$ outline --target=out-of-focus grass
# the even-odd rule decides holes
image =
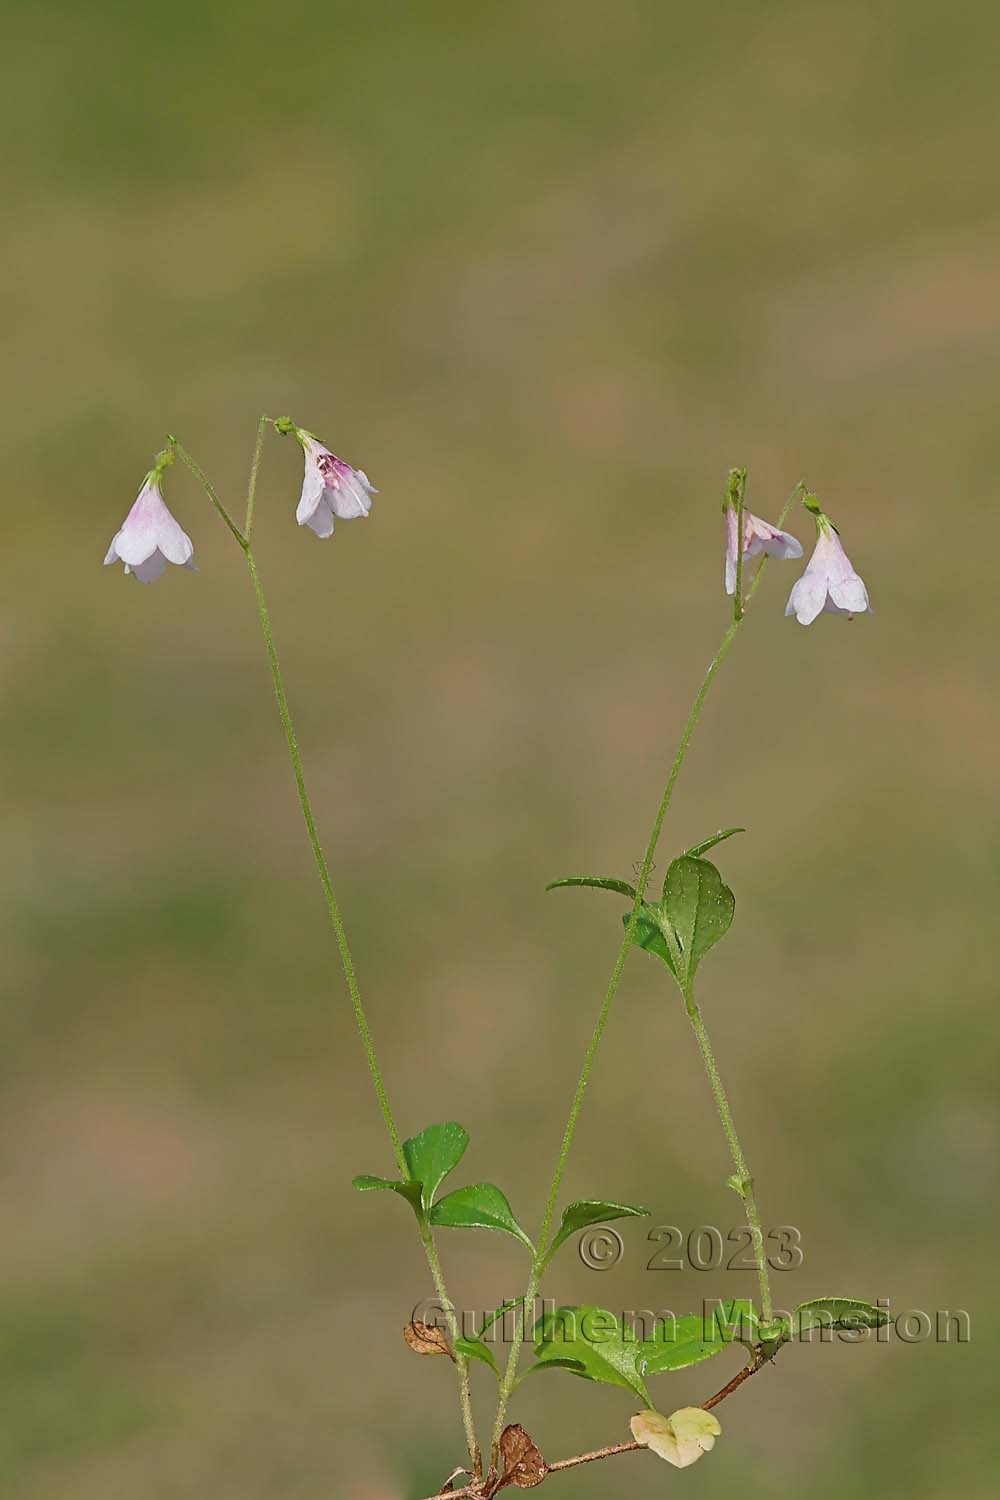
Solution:
[[[735,932],[704,969],[704,1000],[770,1221],[802,1227],[806,1263],[778,1293],[889,1295],[897,1307],[970,1309],[974,1343],[793,1350],[724,1409],[725,1438],[686,1482],[707,1495],[987,1497],[1000,1469],[988,1399],[997,1120],[992,916],[997,890],[992,496],[1000,392],[993,8],[919,5],[476,5],[6,6],[0,107],[6,123],[3,445],[7,494],[0,749],[6,841],[0,1127],[0,1479],[11,1500],[368,1497],[430,1493],[461,1454],[449,1373],[408,1357],[397,1332],[427,1280],[399,1203],[354,1202],[351,1173],[389,1165],[295,811],[241,559],[184,473],[169,475],[170,501],[195,539],[201,571],[143,592],[99,563],[165,429],[180,432],[229,496],[242,489],[257,412],[288,410],[369,471],[381,492],[373,519],[321,545],[291,524],[300,464],[291,444],[267,449],[258,545],[309,773],[403,1128],[455,1114],[473,1131],[468,1173],[500,1180],[531,1224],[619,929],[611,898],[541,890],[559,872],[631,868],[690,694],[723,626],[717,506],[726,467],[750,464],[752,504],[770,515],[803,473],[826,500],[874,594],[874,617],[801,629],[780,617],[793,569],[776,567],[700,729],[663,853],[730,821],[751,829],[719,854],[739,898]],[[730,1223],[727,1167],[682,1015],[652,963],[631,964],[587,1101],[566,1192],[648,1200],[663,1224]],[[600,1277],[564,1254],[551,1292],[612,1306],[683,1307],[752,1286],[738,1274],[650,1273],[643,1226],[628,1225],[623,1265]],[[628,1400],[555,1375],[525,1386],[516,1412],[550,1456],[624,1434]],[[524,1273],[516,1247],[456,1234],[442,1246],[457,1300],[474,1308],[517,1293]],[[625,1483],[624,1462],[557,1482],[583,1498]],[[632,1493],[654,1495],[669,1479],[654,1461],[627,1460]],[[707,1395],[705,1380],[681,1375],[657,1388],[675,1406]]]

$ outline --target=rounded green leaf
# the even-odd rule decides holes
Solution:
[[[441,1183],[460,1161],[468,1145],[469,1137],[464,1128],[456,1122],[445,1122],[433,1125],[403,1143],[403,1154],[413,1178],[422,1185],[422,1204],[425,1211],[430,1209],[437,1190]]]
[[[711,1315],[706,1312],[663,1321],[658,1326],[654,1336],[643,1343],[644,1373],[649,1375],[686,1368],[714,1356],[735,1341],[751,1343],[756,1340],[758,1327],[756,1313],[748,1299],[734,1299],[717,1305]]]
[[[480,1183],[461,1188],[448,1194],[434,1205],[430,1214],[430,1224],[441,1227],[489,1228],[509,1233],[518,1239],[533,1252],[534,1248],[531,1240],[515,1219],[506,1196],[494,1184]]]
[[[661,958],[676,977],[674,963],[659,919],[661,914],[658,906],[650,903],[643,903],[637,918],[632,940],[634,945]],[[631,916],[627,912],[623,917],[623,926],[627,929]]]
[[[707,1337],[705,1321],[700,1314],[677,1318],[673,1324],[665,1324],[666,1331],[663,1336],[646,1342],[644,1348],[646,1352],[645,1373],[649,1375],[686,1368],[716,1355],[726,1347],[726,1343],[709,1329]]]
[[[564,1367],[582,1378],[630,1390],[648,1405],[652,1403],[643,1379],[643,1345],[610,1311],[594,1306],[566,1306],[546,1315],[536,1323],[533,1333],[535,1351],[538,1362],[533,1368]]]
[[[500,1379],[501,1373],[500,1368],[492,1349],[478,1338],[470,1336],[459,1336],[454,1339],[454,1348],[455,1352],[468,1358],[477,1360],[488,1365]]]
[[[667,871],[663,891],[662,908],[677,938],[681,955],[681,973],[677,976],[683,988],[689,984],[702,958],[727,932],[732,922],[735,908],[735,898],[712,862],[685,854],[672,862]]]

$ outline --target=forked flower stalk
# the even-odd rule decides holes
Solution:
[[[357,977],[351,949],[313,813],[264,592],[249,538],[254,515],[255,493],[264,434],[268,418],[260,418],[247,495],[245,533],[239,530],[203,472],[176,439],[170,439],[174,449],[203,485],[207,496],[243,549],[254,592],[277,706],[293,772],[301,811],[334,934],[357,1025],[379,1106],[402,1180],[411,1181],[411,1176],[377,1057]],[[477,1475],[482,1473],[482,1461],[473,1419],[467,1358],[457,1353],[455,1360],[459,1381],[460,1404],[469,1455]],[[454,1338],[459,1329],[430,1230],[421,1225],[421,1237],[436,1291]]]

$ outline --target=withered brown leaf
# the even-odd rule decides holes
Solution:
[[[546,1476],[547,1467],[541,1453],[528,1433],[517,1423],[506,1427],[501,1435],[500,1446],[503,1459],[503,1474],[505,1482],[520,1488],[531,1488],[541,1483]]]
[[[454,1360],[453,1354],[444,1331],[431,1324],[418,1321],[412,1321],[403,1328],[403,1337],[409,1348],[420,1355],[445,1355]]]

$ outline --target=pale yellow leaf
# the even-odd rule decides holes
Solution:
[[[630,1426],[634,1439],[676,1467],[688,1467],[714,1446],[715,1439],[721,1432],[721,1426],[713,1414],[699,1407],[680,1408],[668,1418],[653,1410],[642,1411],[631,1419]]]

